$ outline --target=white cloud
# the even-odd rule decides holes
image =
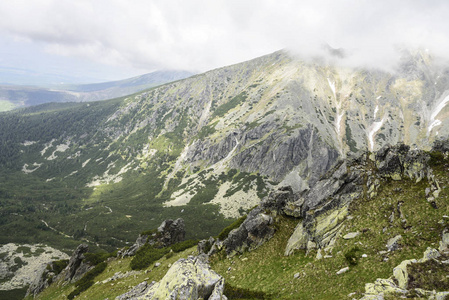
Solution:
[[[351,54],[351,58],[346,60],[349,64],[375,66],[392,64],[396,58],[396,47],[427,48],[438,56],[447,57],[449,46],[449,1],[409,1],[403,0],[391,1],[343,0],[287,1],[201,0],[136,0],[132,1],[118,0],[16,0],[0,2],[0,34],[27,40],[40,45],[50,54],[86,59],[93,62],[121,67],[130,67],[142,72],[162,68],[186,69],[203,71],[249,59],[284,48],[289,48],[305,57],[312,56],[322,52],[322,45],[326,43],[335,48],[345,48]]]

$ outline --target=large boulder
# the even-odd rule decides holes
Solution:
[[[211,269],[208,263],[206,254],[195,257],[191,256],[185,259],[180,259],[174,263],[163,278],[158,282],[153,282],[150,284],[142,283],[137,286],[131,291],[116,298],[121,300],[134,299],[177,299],[181,300],[194,299],[223,300],[228,299],[223,295],[224,285],[224,278]]]

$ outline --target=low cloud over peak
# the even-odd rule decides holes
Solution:
[[[449,3],[445,1],[364,1],[348,0],[334,1],[330,0],[308,1],[224,1],[182,1],[168,0],[142,1],[138,0],[131,2],[122,0],[104,1],[17,0],[0,2],[0,39],[21,43],[48,55],[80,59],[87,62],[123,68],[130,72],[141,73],[157,69],[171,68],[203,71],[249,59],[285,48],[289,49],[305,58],[328,54],[347,65],[389,68],[397,62],[399,55],[398,48],[427,49],[436,56],[448,58],[449,40]],[[0,46],[5,61],[5,54],[14,55],[13,51],[7,51],[6,46]]]

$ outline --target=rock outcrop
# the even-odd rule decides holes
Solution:
[[[63,277],[64,281],[76,282],[78,280],[86,273],[94,267],[87,262],[83,259],[85,258],[84,253],[88,252],[88,244],[80,244],[75,250],[71,257],[67,266],[61,274]]]
[[[393,269],[393,276],[387,279],[378,279],[373,283],[367,283],[365,286],[365,292],[364,297],[360,300],[368,300],[383,299],[386,295],[399,297],[400,294],[403,298],[417,297],[431,299],[446,299],[449,295],[449,291],[444,291],[426,290],[418,286],[414,286],[413,281],[415,274],[410,273],[410,267],[414,264],[421,264],[424,268],[431,263],[443,266],[444,269],[448,269],[445,267],[449,262],[446,256],[444,256],[437,250],[429,247],[424,253],[422,259],[414,259],[402,261],[400,264]],[[432,267],[427,270],[432,273]]]
[[[217,249],[224,248],[228,256],[253,250],[260,246],[273,237],[275,230],[274,225],[276,215],[296,216],[300,203],[298,203],[295,195],[291,187],[281,187],[274,191],[255,208],[248,214],[246,219],[238,228],[231,231],[226,239],[220,245],[214,244],[211,249],[212,253]]]
[[[239,228],[233,230],[229,233],[228,238],[224,240],[223,245],[226,250],[226,253],[231,256],[237,253],[242,253],[247,250],[251,250],[256,248],[271,238],[275,234],[275,229],[271,226],[273,223],[273,217],[266,213],[261,206],[251,211],[245,221],[241,224]]]
[[[409,146],[402,144],[394,146],[386,145],[373,155],[366,153],[354,159],[340,162],[324,176],[308,191],[299,196],[297,200],[291,206],[296,207],[290,215],[301,216],[301,220],[289,240],[284,255],[289,255],[298,249],[308,249],[316,247],[320,249],[331,250],[344,225],[344,221],[349,212],[349,207],[352,201],[363,196],[369,199],[375,196],[382,180],[399,180],[403,178],[408,178],[417,182],[427,178],[430,185],[427,200],[433,203],[438,195],[440,188],[429,165],[430,155],[421,150],[410,150]]]
[[[223,295],[224,285],[224,278],[211,269],[208,263],[206,255],[201,255],[196,257],[190,256],[188,258],[179,260],[172,265],[164,277],[158,282],[147,283],[143,282],[127,293],[115,298],[121,300],[132,299],[193,299],[224,300],[228,299]]]
[[[184,220],[181,218],[175,219],[177,220],[168,219],[162,222],[160,226],[154,232],[147,234],[140,234],[136,241],[129,249],[119,252],[118,255],[122,257],[129,256],[134,256],[141,247],[147,243],[156,247],[166,247],[182,241],[185,239],[185,227]]]
[[[68,263],[68,260],[58,260],[60,261],[55,261],[48,263],[46,267],[43,271],[40,276],[37,276],[28,288],[26,296],[30,296],[35,297],[52,283],[57,276],[63,269]]]
[[[156,244],[160,244],[164,247],[166,247],[179,242],[183,241],[185,238],[185,226],[183,218],[179,218],[175,220],[168,219],[162,222],[162,224],[158,228],[156,236],[157,238],[155,242]]]
[[[321,249],[331,249],[343,227],[343,222],[348,214],[349,205],[355,199],[361,196],[363,191],[364,175],[362,169],[359,165],[350,166],[347,162],[341,162],[335,167],[314,186],[311,190],[307,192],[297,201],[299,209],[294,213],[302,215],[302,219],[298,224],[289,240],[285,251],[285,255],[291,255],[295,249],[311,249],[317,247]],[[301,201],[305,204],[300,206]]]

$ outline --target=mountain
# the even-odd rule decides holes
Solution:
[[[291,186],[293,193],[299,195],[313,189],[325,173],[347,157],[357,157],[366,151],[377,151],[387,144],[405,143],[414,148],[429,150],[434,141],[448,136],[449,69],[424,52],[404,53],[401,63],[393,74],[378,70],[353,69],[303,61],[284,50],[246,62],[210,71],[129,96],[106,101],[83,103],[49,103],[0,114],[0,204],[1,210],[0,243],[44,243],[62,250],[74,249],[80,241],[87,242],[94,251],[100,249],[111,251],[126,244],[131,244],[140,232],[157,227],[163,220],[181,217],[185,220],[186,239],[198,239],[216,235],[226,226],[249,211],[278,186]]]
[[[169,82],[178,80],[192,76],[194,74],[186,71],[157,71],[150,73],[124,80],[100,83],[79,85],[62,85],[48,88],[13,85],[0,85],[0,111],[6,111],[15,108],[36,105],[51,102],[83,102],[110,99],[127,95]]]
[[[99,253],[95,255],[87,253],[87,245],[80,245],[73,254],[69,263],[61,261],[50,263],[40,282],[41,287],[51,285],[42,291],[37,284],[29,291],[40,299],[72,299],[77,295],[90,299],[102,298],[117,299],[167,299],[180,294],[189,299],[345,299],[397,299],[402,298],[443,299],[449,295],[448,262],[449,249],[448,206],[448,159],[449,141],[436,142],[431,151],[413,150],[406,145],[385,146],[375,153],[366,152],[354,159],[342,160],[319,180],[315,186],[305,193],[296,194],[287,186],[274,191],[246,216],[221,232],[216,238],[200,241],[197,247],[187,242],[176,243],[162,248],[153,248],[146,240],[165,238],[170,222],[165,222],[156,230],[140,235],[132,249],[133,254],[123,255],[127,250],[112,254]],[[71,280],[72,273],[80,279]],[[67,267],[54,268],[60,264]]]

